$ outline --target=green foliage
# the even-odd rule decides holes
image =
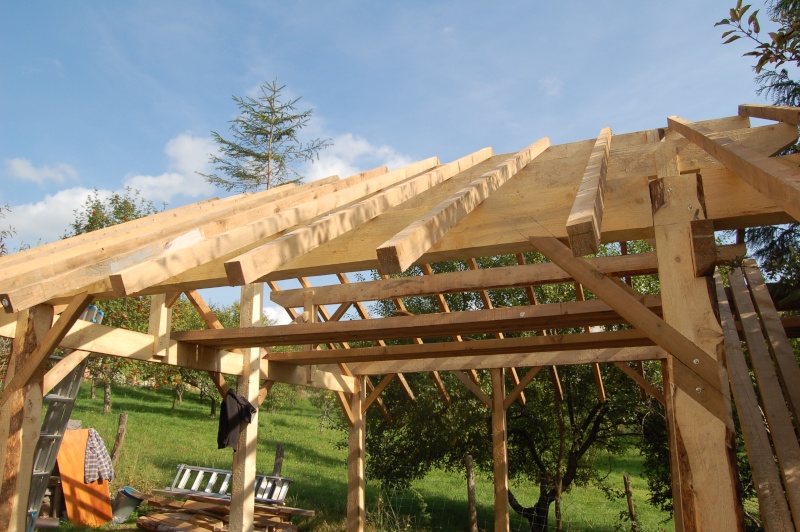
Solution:
[[[14,228],[10,228],[4,229],[0,228],[0,256],[6,255],[9,251],[5,240],[9,238],[15,234]],[[10,213],[11,211],[10,207],[7,203],[6,205],[0,205],[0,221],[5,217],[5,213]]]
[[[317,158],[319,151],[329,145],[328,139],[314,139],[304,144],[298,137],[300,130],[307,126],[313,110],[300,111],[295,107],[301,98],[286,101],[282,94],[286,85],[279,85],[277,78],[260,86],[260,94],[257,98],[232,96],[239,109],[239,115],[231,121],[232,140],[225,139],[219,133],[212,131],[212,135],[220,148],[221,156],[212,154],[209,161],[216,166],[217,174],[201,174],[211,183],[228,191],[234,190],[242,192],[266,189],[301,180],[302,176],[295,170],[294,165],[299,162],[312,161]]]
[[[114,193],[108,198],[102,199],[97,188],[88,196],[83,206],[73,211],[74,217],[67,232],[61,238],[67,238],[123,223],[159,212],[153,202],[142,197],[140,192],[127,187],[122,193]]]

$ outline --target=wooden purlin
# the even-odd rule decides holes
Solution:
[[[492,155],[491,147],[484,149],[393,186],[353,205],[336,210],[317,220],[225,262],[225,268],[231,284],[242,284],[254,279],[261,278],[284,264],[357,227],[434,186],[481,162]]]
[[[800,524],[800,449],[792,422],[774,365],[767,348],[760,324],[741,270],[737,268],[730,271],[729,278],[736,308],[744,329],[751,365],[755,376],[764,413],[772,440],[790,507],[796,518],[796,523]]]
[[[612,131],[610,127],[606,127],[601,130],[590,156],[573,205],[567,221],[566,230],[569,237],[570,246],[577,257],[597,253],[600,244],[605,192],[606,177],[612,136]]]
[[[789,124],[796,125],[800,125],[800,108],[796,107],[763,105],[743,104],[738,106],[738,112],[739,116],[751,117],[778,121]]]
[[[346,203],[359,199],[384,187],[401,181],[416,173],[427,170],[439,162],[437,158],[431,158],[407,166],[390,173],[365,178],[360,174],[336,183],[328,184],[299,196],[293,201],[276,202],[255,211],[255,215],[246,218],[238,217],[221,231],[217,229],[193,244],[158,257],[154,260],[128,268],[111,276],[111,282],[115,289],[127,293],[135,293],[192,269],[218,260],[222,261],[238,253],[251,249],[269,239],[274,239],[278,233],[311,221]]]
[[[533,159],[546,150],[551,145],[548,137],[537,141],[471,182],[378,247],[376,251],[381,271],[388,274],[400,274],[415,262],[449,230],[467,216],[488,197],[512,178]]]
[[[766,530],[792,530],[792,521],[775,459],[763,419],[763,415],[754,390],[751,376],[734,323],[734,317],[720,276],[717,272],[714,277],[719,313],[724,336],[725,362],[737,412],[739,418],[758,499],[760,512]]]
[[[676,116],[668,118],[669,127],[677,131],[702,148],[721,162],[729,169],[751,186],[778,205],[796,220],[800,220],[800,172],[781,163],[775,159],[759,153],[724,135]]]
[[[531,243],[551,260],[555,262],[571,274],[601,299],[613,306],[626,320],[676,357],[676,371],[681,371],[677,385],[683,388],[700,404],[722,420],[726,420],[719,376],[719,363],[688,339],[646,308],[638,301],[610,279],[606,277],[582,259],[574,257],[568,247],[552,238],[531,238]]]
[[[313,324],[304,323],[272,326],[263,330],[232,329],[172,332],[172,339],[204,346],[214,346],[226,348],[260,346],[291,345],[363,340],[374,340],[405,339],[419,337],[453,336],[468,334],[536,330],[544,327],[561,328],[574,328],[589,325],[603,325],[625,323],[631,320],[623,317],[605,301],[598,299],[581,302],[569,302],[446,313],[400,316],[375,320],[352,320],[341,322],[328,322]],[[655,319],[660,311],[661,300],[659,295],[643,295],[638,301],[626,293],[627,298],[635,301],[637,311],[645,311]],[[583,334],[588,338],[602,333]],[[465,346],[478,342],[462,342]]]

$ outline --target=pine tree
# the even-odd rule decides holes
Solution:
[[[285,101],[282,94],[286,85],[279,85],[277,78],[260,86],[260,94],[257,98],[232,96],[241,113],[231,121],[232,140],[226,139],[213,130],[212,135],[220,148],[220,155],[211,155],[210,162],[215,165],[217,173],[203,175],[208,182],[226,190],[242,192],[262,190],[300,181],[302,177],[295,168],[295,163],[315,160],[320,150],[330,145],[328,139],[314,139],[304,144],[298,137],[299,131],[307,126],[312,114],[312,110],[299,111],[296,106],[301,98]]]

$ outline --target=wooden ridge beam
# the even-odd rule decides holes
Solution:
[[[17,370],[11,380],[5,384],[0,404],[4,404],[15,392],[25,386],[34,374],[58,346],[73,326],[77,322],[80,315],[86,307],[93,299],[93,294],[83,293],[74,297],[71,302],[48,331],[37,347],[26,360],[25,365]]]
[[[800,220],[800,172],[781,163],[775,159],[759,153],[735,141],[724,135],[676,116],[668,117],[669,126],[705,150],[752,187],[775,203],[796,220]]]
[[[480,269],[467,271],[440,273],[434,276],[399,277],[339,285],[318,286],[314,288],[313,303],[319,305],[336,304],[451,293],[533,286],[575,281],[570,275],[554,263],[543,263]],[[611,276],[626,277],[658,273],[657,257],[655,252],[598,258],[586,259],[603,273]],[[302,307],[304,299],[304,288],[273,292],[270,297],[273,302],[285,307]],[[746,254],[744,245],[719,245],[718,252],[718,263],[728,262]]]
[[[531,161],[547,149],[550,145],[549,138],[544,137],[506,160],[493,169],[485,173],[465,186],[378,247],[376,251],[381,271],[390,274],[400,274],[420,258],[454,226],[479,206],[482,202],[514,176]]]
[[[734,318],[719,273],[715,273],[714,278],[720,318],[724,336],[725,359],[730,380],[730,384],[735,402],[756,489],[760,512],[766,530],[792,530],[792,522],[771,445],[764,425],[763,416],[753,387],[751,375],[735,327]],[[800,521],[794,527],[800,529]]]
[[[305,323],[272,326],[258,330],[240,329],[204,330],[173,332],[172,339],[206,346],[237,347],[316,344],[331,342],[400,339],[422,337],[454,336],[460,334],[469,334],[535,330],[544,327],[563,328],[624,323],[629,319],[624,319],[603,300],[590,300],[582,302],[570,302],[458,312],[404,316],[367,320],[353,320],[341,322]],[[640,303],[626,293],[626,297],[635,301],[639,308],[660,312],[660,295],[643,295]],[[462,342],[465,346],[473,342]]]
[[[382,375],[394,370],[406,373],[425,372],[433,370],[446,371],[477,369],[489,369],[499,367],[534,367],[556,365],[573,365],[594,363],[608,363],[620,361],[631,362],[646,360],[658,360],[666,358],[666,353],[661,347],[653,346],[587,349],[570,351],[557,351],[555,345],[553,350],[528,353],[483,355],[465,355],[448,358],[434,358],[426,357],[410,360],[398,360],[363,362],[353,364],[352,369],[355,375]]]
[[[601,299],[607,302],[614,308],[630,323],[645,334],[654,342],[663,347],[676,358],[675,370],[678,376],[675,383],[684,390],[699,403],[724,422],[726,418],[720,376],[720,364],[695,344],[659,317],[650,311],[634,297],[612,280],[604,275],[585,260],[573,256],[570,249],[554,238],[531,237],[530,241],[534,247],[543,252],[549,259],[558,264]]]
[[[605,185],[612,134],[611,127],[605,127],[600,132],[586,166],[580,185],[567,221],[566,229],[569,239],[571,249],[576,256],[582,256],[597,253],[600,244],[605,192]]]
[[[111,283],[116,291],[127,294],[136,293],[188,271],[251,249],[266,240],[275,238],[276,234],[312,220],[329,212],[343,203],[348,203],[430,168],[439,162],[437,158],[430,158],[407,166],[389,173],[366,179],[352,181],[348,179],[324,187],[314,197],[304,196],[297,202],[276,202],[264,208],[270,209],[261,216],[245,220],[223,232],[217,231],[186,247],[165,253],[152,260],[132,266],[110,276]]]
[[[549,352],[559,349],[565,351],[622,347],[650,346],[654,342],[638,330],[623,330],[599,333],[556,335],[483,340],[468,342],[440,342],[421,345],[395,345],[355,348],[333,351],[328,350],[283,352],[272,352],[269,356],[270,360],[299,364],[321,364],[335,362],[356,362],[464,357],[464,360],[474,361],[475,357],[492,355],[522,353]]]
[[[749,117],[780,121],[781,122],[794,125],[800,125],[800,107],[779,106],[769,105],[741,104],[738,108],[738,115],[744,117]]]
[[[318,220],[288,233],[272,241],[226,261],[225,268],[229,281],[234,285],[242,284],[264,277],[275,269],[370,220],[486,159],[492,155],[492,148],[485,148],[474,153],[393,186],[368,198],[330,213]]]

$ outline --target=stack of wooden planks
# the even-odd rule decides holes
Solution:
[[[154,494],[141,494],[147,505],[156,510],[138,519],[137,524],[143,529],[159,532],[227,532],[230,509],[230,499],[197,495],[186,495],[187,500],[178,500],[158,495],[159,491]],[[256,504],[254,516],[254,530],[263,532],[283,531],[287,530],[294,531],[298,528],[290,522],[294,515],[304,516],[314,516],[314,511],[282,506],[271,506]]]

